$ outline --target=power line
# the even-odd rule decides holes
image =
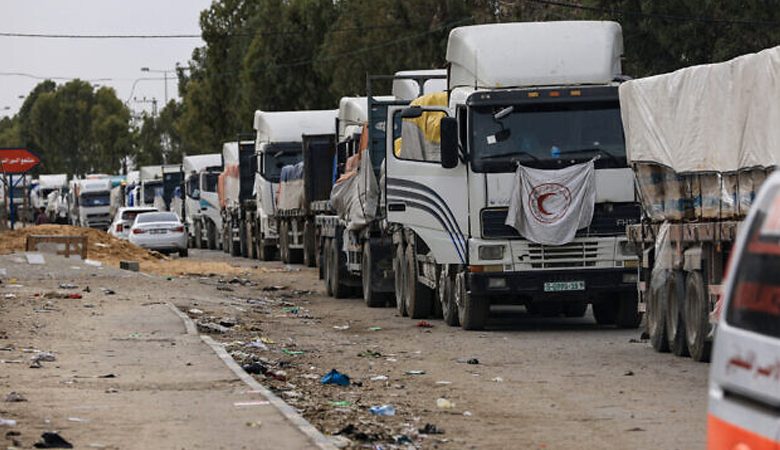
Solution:
[[[762,26],[780,26],[780,22],[774,21],[764,21],[744,20],[724,19],[702,16],[691,16],[643,12],[639,11],[627,11],[618,9],[583,5],[554,0],[520,0],[529,3],[533,3],[587,11],[604,13],[614,15],[652,18],[680,22],[695,22],[725,24]]]

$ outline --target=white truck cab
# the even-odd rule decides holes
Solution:
[[[222,170],[222,155],[219,153],[209,154],[185,156],[182,161],[182,169],[184,174],[185,190],[185,220],[190,236],[195,244],[195,248],[216,248],[217,236],[216,230],[222,230],[222,221],[217,190],[218,178]],[[203,245],[203,238],[207,238],[206,246]]]
[[[112,187],[112,182],[110,178],[106,177],[105,178],[87,179],[76,180],[74,183],[74,190],[73,195],[74,203],[73,207],[77,210],[76,220],[76,224],[85,227],[107,230],[111,224],[110,211],[110,194]]]
[[[708,420],[708,449],[780,449],[780,422],[777,411],[780,407],[780,306],[777,299],[780,294],[780,204],[780,173],[775,173],[765,181],[753,207],[741,228],[733,248],[722,298],[723,302],[716,332],[710,372]]]

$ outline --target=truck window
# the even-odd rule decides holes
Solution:
[[[193,194],[199,189],[199,178],[197,174],[191,174],[188,178],[186,182],[186,189],[187,187],[186,193],[189,197],[193,198]]]
[[[442,118],[447,116],[444,112],[432,111],[423,112],[419,118],[411,119],[399,119],[400,111],[394,113],[393,122],[394,144],[394,154],[400,159],[437,163],[441,162],[440,137],[440,123]],[[400,133],[400,141],[398,138]]]
[[[470,147],[472,167],[476,172],[511,172],[515,170],[515,163],[542,169],[556,169],[583,162],[598,156],[597,168],[627,167],[623,131],[618,101],[587,102],[583,101],[561,103],[547,103],[524,105],[509,105],[477,106],[472,109],[471,120],[472,129]]]
[[[203,175],[203,180],[201,188],[201,192],[216,192],[217,190],[218,179],[220,174],[216,172],[208,172]]]
[[[757,210],[753,221],[750,225],[743,251],[739,261],[733,261],[734,281],[726,312],[726,322],[735,327],[780,339],[780,192],[775,188],[771,194],[764,197],[760,205],[756,205]]]
[[[80,195],[79,203],[84,207],[103,206],[110,206],[110,194],[107,192],[98,192],[96,193],[84,193]]]
[[[287,165],[292,165],[296,164],[302,160],[302,144],[299,142],[284,143],[268,144],[263,149],[262,174],[263,178],[274,183],[279,183],[281,172],[281,168]]]

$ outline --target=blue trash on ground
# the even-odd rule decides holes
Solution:
[[[336,369],[332,369],[332,370],[321,378],[321,384],[335,384],[341,386],[348,386],[350,383],[350,378],[345,374],[340,373]]]
[[[381,416],[394,416],[396,411],[393,405],[382,405],[380,406],[373,406],[369,408],[370,413],[374,415]]]

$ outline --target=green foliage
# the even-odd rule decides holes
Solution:
[[[0,121],[0,148],[5,147],[18,147],[22,146],[21,133],[18,117],[3,117]]]

